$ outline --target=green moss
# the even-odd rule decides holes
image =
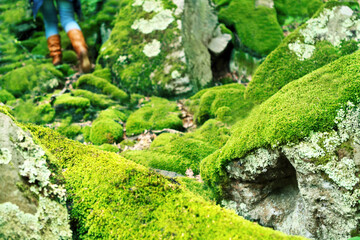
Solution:
[[[126,114],[114,108],[109,108],[105,110],[100,112],[98,118],[96,119],[111,119],[117,122],[125,122],[127,118]]]
[[[34,62],[33,64],[22,67],[9,72],[2,77],[0,77],[0,86],[5,89],[16,97],[19,97],[26,93],[33,91],[39,92],[43,92],[53,88],[55,86],[51,86],[51,79],[55,79],[55,80],[58,85],[58,79],[62,79],[63,75],[60,71],[56,70],[52,64],[41,64],[37,66]]]
[[[194,114],[194,118],[196,122],[200,124],[204,123],[208,119],[217,117],[218,119],[223,121],[226,123],[233,123],[240,119],[246,117],[248,113],[251,109],[253,105],[250,101],[244,99],[245,86],[239,84],[230,84],[202,90],[192,97],[191,97],[189,102],[187,103]]]
[[[64,63],[73,64],[77,64],[78,58],[77,59],[77,55],[74,51],[70,50],[67,50],[62,52],[62,59]]]
[[[64,136],[65,136],[70,139],[75,139],[78,135],[82,133],[82,131],[81,126],[75,124],[71,124],[65,121],[66,122],[62,122],[62,124],[57,129],[58,132]]]
[[[109,98],[108,96],[100,94],[98,94],[85,90],[80,89],[76,89],[72,91],[71,94],[76,97],[81,97],[86,98],[91,101],[90,102],[93,107],[106,108],[114,104],[114,101],[110,99]]]
[[[357,45],[353,44],[353,41],[347,42],[343,42],[340,47],[334,47],[331,43],[324,41],[317,41],[315,45],[316,48],[314,54],[310,58],[303,60],[299,60],[295,53],[289,50],[289,43],[293,43],[300,38],[300,31],[308,26],[305,24],[290,35],[282,42],[276,50],[274,50],[258,68],[245,93],[245,98],[253,101],[256,103],[261,103],[267,99],[288,83],[301,77],[343,56],[353,52],[358,49]],[[332,3],[327,3],[324,8],[329,8]],[[334,5],[346,5],[349,3],[337,3]],[[321,8],[318,13],[322,12],[323,8]]]
[[[100,145],[104,144],[105,143],[117,143],[121,141],[123,137],[123,129],[122,125],[118,123],[111,119],[105,118],[94,121],[90,131],[90,140],[93,144]]]
[[[81,129],[82,131],[82,132],[84,139],[85,142],[90,142],[90,138],[91,128],[90,126],[85,126]]]
[[[257,224],[245,220],[231,211],[223,209],[209,202],[143,167],[125,159],[114,153],[110,153],[98,150],[90,146],[85,146],[79,143],[65,139],[48,129],[36,127],[31,127],[33,134],[37,136],[42,144],[54,155],[66,170],[64,174],[68,195],[73,204],[71,210],[71,221],[78,223],[75,227],[80,239],[161,239],[231,239],[303,239],[300,237],[288,236],[268,228],[261,227]]]
[[[14,100],[15,98],[12,94],[7,91],[8,90],[2,89],[4,90],[0,90],[0,102],[5,103],[10,100]]]
[[[47,103],[45,104],[41,104],[37,105],[31,100],[24,101],[20,99],[16,100],[12,105],[14,108],[13,112],[17,120],[21,122],[30,123],[43,124],[52,122],[55,116],[55,111],[51,106],[51,105]]]
[[[360,82],[357,76],[360,67],[358,63],[360,58],[360,52],[343,57],[299,79],[288,84],[272,97],[259,106],[253,109],[247,118],[233,126],[231,137],[223,148],[202,161],[201,174],[204,179],[215,186],[219,183],[224,176],[223,167],[232,160],[241,158],[253,150],[263,147],[267,148],[270,147],[297,141],[307,136],[312,132],[323,132],[331,129],[335,125],[334,120],[337,111],[349,101],[356,103],[360,96]]]
[[[282,25],[287,19],[291,18],[295,19],[300,17],[305,19],[311,17],[323,4],[321,0],[302,0],[298,1],[290,0],[275,0],[274,3],[277,13],[279,21]]]
[[[177,66],[176,69],[183,78],[186,71],[186,64],[182,62],[181,57],[169,57],[171,54],[182,50],[182,43],[178,41],[181,36],[181,31],[178,27],[176,21],[181,19],[181,16],[176,16],[173,13],[174,21],[164,30],[158,30],[145,34],[140,31],[132,29],[133,24],[137,21],[143,18],[148,20],[153,18],[157,14],[153,12],[150,13],[144,12],[142,6],[133,6],[133,0],[126,0],[121,2],[119,9],[121,9],[115,21],[115,25],[111,33],[109,40],[102,45],[97,62],[103,66],[110,68],[115,78],[122,88],[131,93],[140,93],[148,96],[155,95],[165,95],[170,94],[168,89],[165,87],[167,83],[173,80],[171,73],[164,71],[164,66]],[[162,43],[159,55],[151,57],[146,56],[143,51],[146,44],[151,43],[154,39]],[[176,5],[170,0],[161,0],[163,7],[172,11],[176,10]]]
[[[120,144],[121,148],[121,149],[125,149],[127,147],[132,147],[134,146],[136,142],[132,140],[128,139],[123,140]]]
[[[90,100],[86,98],[82,97],[76,97],[72,96],[69,94],[63,94],[59,96],[58,96],[55,101],[54,104],[55,107],[59,108],[63,108],[67,109],[72,108],[79,108],[83,109],[89,107],[90,105]]]
[[[151,102],[146,104],[138,110],[131,114],[128,119],[126,126],[127,135],[140,134],[146,130],[161,130],[167,128],[175,129],[178,130],[182,129],[182,121],[179,117],[180,113],[177,107],[176,103],[160,98],[152,97]]]
[[[255,6],[254,0],[246,0],[242,1],[232,1],[226,6],[221,8],[219,14],[219,20],[227,25],[227,26],[235,28],[242,44],[253,51],[262,56],[264,56],[268,54],[279,45],[283,37],[282,29],[277,21],[275,9],[263,6]]]
[[[184,177],[180,177],[175,179],[183,186],[191,192],[198,196],[200,196],[204,198],[205,200],[210,201],[215,201],[215,196],[214,192],[210,189],[210,187],[199,181],[193,178]]]
[[[112,78],[111,71],[109,68],[102,68],[104,69],[100,69],[93,72],[93,75],[97,77],[102,78],[106,80],[111,83],[112,82]]]
[[[149,151],[124,151],[123,156],[143,165],[154,168],[159,169],[177,172],[177,173],[184,174],[188,168],[191,168],[195,174],[199,174],[200,170],[200,164],[201,160],[210,155],[225,144],[229,137],[229,130],[223,126],[224,124],[215,120],[210,120],[203,125],[203,126],[192,133],[188,133],[184,135],[165,133],[158,136],[152,143]]]
[[[128,95],[123,91],[118,88],[114,85],[110,83],[105,79],[97,77],[91,74],[88,74],[81,76],[78,80],[74,85],[77,88],[89,88],[89,90],[94,90],[101,93],[109,96],[113,99],[122,102],[124,102],[128,100]]]
[[[102,144],[101,146],[96,146],[96,148],[97,148],[104,151],[112,152],[117,153],[119,152],[119,148],[117,146],[110,144],[104,143],[106,144]]]

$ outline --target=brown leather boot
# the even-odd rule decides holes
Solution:
[[[61,64],[62,60],[61,44],[60,35],[56,34],[58,35],[53,35],[48,38],[47,40],[48,48],[50,52],[50,56],[51,56],[53,60],[52,61],[53,65],[56,65],[54,66]]]
[[[91,68],[91,64],[88,56],[88,52],[86,43],[83,35],[81,31],[81,30],[76,29],[72,29],[67,33],[74,49],[77,54],[80,61],[80,68],[82,72],[86,73],[90,72]]]

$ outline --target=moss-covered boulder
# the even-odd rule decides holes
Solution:
[[[224,124],[215,120],[208,120],[202,127],[191,133],[187,133],[184,135],[165,133],[158,136],[152,143],[149,150],[135,151],[125,151],[122,155],[133,161],[152,168],[176,172],[180,174],[185,174],[186,170],[190,169],[197,175],[200,171],[200,164],[201,160],[208,156],[223,146],[229,138],[230,133],[229,129],[224,126]]]
[[[211,118],[215,118],[226,123],[233,123],[240,119],[246,117],[248,113],[254,105],[249,100],[244,99],[245,88],[242,84],[231,84],[205,89],[200,91],[189,99],[186,104],[189,106],[190,111],[194,113],[194,118],[197,123],[202,124],[207,120]]]
[[[277,20],[276,10],[270,5],[266,4],[262,4],[262,1],[256,1],[252,0],[240,1],[233,0],[231,1],[226,1],[227,5],[222,1],[215,1],[215,3],[221,4],[219,15],[219,20],[228,26],[234,28],[242,44],[256,55],[261,56],[265,56],[278,46],[283,37],[282,30]]]
[[[349,113],[343,110],[350,101],[357,104],[360,94],[360,82],[358,77],[360,53],[356,53],[341,58],[299,79],[288,84],[277,93],[252,111],[247,118],[234,125],[231,137],[223,148],[203,160],[201,166],[201,176],[214,187],[220,187],[224,197],[230,193],[229,199],[236,202],[233,206],[240,214],[270,225],[289,233],[300,234],[313,238],[326,239],[346,239],[360,222],[356,215],[359,190],[356,184],[359,180],[355,173],[359,167],[358,158],[353,149],[357,148],[358,116],[357,110],[351,108]],[[296,208],[284,207],[280,212],[284,213],[281,217],[272,219],[272,215],[260,214],[260,207],[262,213],[272,211],[273,205],[267,205],[268,201],[277,202],[276,207],[286,202]],[[255,203],[259,198],[263,199],[257,207]],[[247,194],[249,188],[254,195]],[[246,196],[257,196],[249,200]],[[285,200],[279,195],[290,197]],[[326,204],[326,210],[320,210]],[[319,229],[335,229],[331,231]],[[244,191],[238,196],[239,190]],[[268,206],[265,212],[263,206]],[[266,195],[270,198],[262,198]]]
[[[76,228],[77,237],[90,239],[109,238],[137,239],[164,238],[184,239],[195,238],[217,239],[221,238],[256,239],[303,239],[299,237],[286,236],[283,234],[247,221],[228,210],[223,209],[193,194],[181,186],[143,167],[125,159],[114,153],[109,153],[65,139],[48,129],[33,126],[32,131],[61,165],[65,168],[64,175],[66,182],[66,187],[69,192],[70,199],[73,203],[71,210],[71,220],[77,223]]]
[[[359,36],[358,28],[360,16],[357,11],[352,10],[352,8],[358,8],[358,3],[340,2],[329,2],[319,10],[317,14],[305,24],[285,39],[278,48],[271,53],[257,70],[246,91],[245,97],[254,101],[260,103],[267,99],[288,83],[301,77],[337,59],[342,56],[352,53],[358,49],[357,43]]]
[[[113,30],[108,41],[102,46],[98,60],[100,64],[110,67],[122,87],[131,92],[135,92],[144,93],[150,95],[161,89],[165,91],[165,85],[174,80],[183,80],[185,85],[189,85],[190,81],[186,73],[185,57],[181,39],[181,7],[168,0],[137,1],[128,0],[123,2]]]
[[[167,100],[162,98],[152,97],[150,102],[147,103],[138,110],[132,113],[129,117],[126,123],[126,132],[128,136],[142,133],[146,130],[162,130],[168,128],[178,130],[182,130],[183,126],[182,120],[179,118],[180,112],[176,104]]]
[[[95,93],[100,93],[108,96],[114,100],[121,102],[126,102],[128,98],[128,96],[125,92],[114,85],[106,79],[99,77],[98,77],[93,74],[87,74],[82,76],[81,76],[74,85],[75,88],[81,88],[87,90],[89,90]]]
[[[45,92],[51,90],[60,85],[63,75],[60,71],[56,70],[52,64],[42,64],[38,65],[34,63],[22,67],[9,72],[0,78],[0,86],[12,94],[16,97],[19,97],[26,93],[29,93],[33,91],[38,92],[36,93]]]
[[[30,134],[19,127],[15,121],[9,116],[3,113],[8,111],[0,105],[0,130],[1,134],[0,139],[0,238],[5,239],[72,239],[72,232],[69,225],[67,208],[65,202],[65,189],[63,189],[61,179],[54,178],[54,175],[60,176],[55,167],[55,162],[50,163],[49,159],[42,148],[34,142]]]

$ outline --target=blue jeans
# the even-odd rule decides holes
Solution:
[[[54,35],[59,34],[58,27],[58,23],[57,10],[54,4],[54,0],[44,0],[43,4],[40,9],[41,13],[42,11],[44,21],[46,38]],[[65,31],[67,32],[73,29],[81,30],[77,22],[75,21],[73,3],[67,0],[57,0],[57,5],[59,12],[61,24]]]

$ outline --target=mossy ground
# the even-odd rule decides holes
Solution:
[[[165,99],[154,97],[152,97],[150,102],[146,104],[138,110],[131,114],[128,119],[126,125],[126,132],[128,136],[140,134],[147,130],[162,130],[168,128],[179,130],[181,130],[183,126],[182,120],[179,117],[180,113],[176,104]]]
[[[66,182],[66,187],[72,202],[71,215],[71,220],[77,223],[76,234],[80,239],[96,239],[100,238],[123,239],[152,239],[156,238],[189,239],[189,238],[198,239],[202,238],[211,239],[227,238],[238,239],[303,239],[299,237],[291,237],[247,221],[228,210],[223,209],[190,192],[183,187],[136,164],[124,159],[113,153],[106,153],[95,148],[65,139],[49,129],[31,126],[31,130],[41,143],[59,162],[62,168],[66,168],[64,175]]]
[[[173,171],[181,174],[185,174],[186,170],[190,168],[194,173],[196,175],[200,173],[200,164],[201,160],[208,156],[223,146],[229,137],[229,129],[224,126],[224,124],[215,120],[208,120],[202,127],[191,133],[187,133],[183,135],[166,133],[159,135],[152,143],[149,150],[135,151],[126,151],[121,155],[133,161],[152,168]]]
[[[242,84],[229,84],[221,86],[205,89],[200,91],[190,98],[187,102],[191,112],[193,112],[195,121],[200,124],[211,118],[215,118],[225,123],[232,124],[241,119],[247,116],[247,115],[253,106],[252,102],[244,98],[245,88]]]

